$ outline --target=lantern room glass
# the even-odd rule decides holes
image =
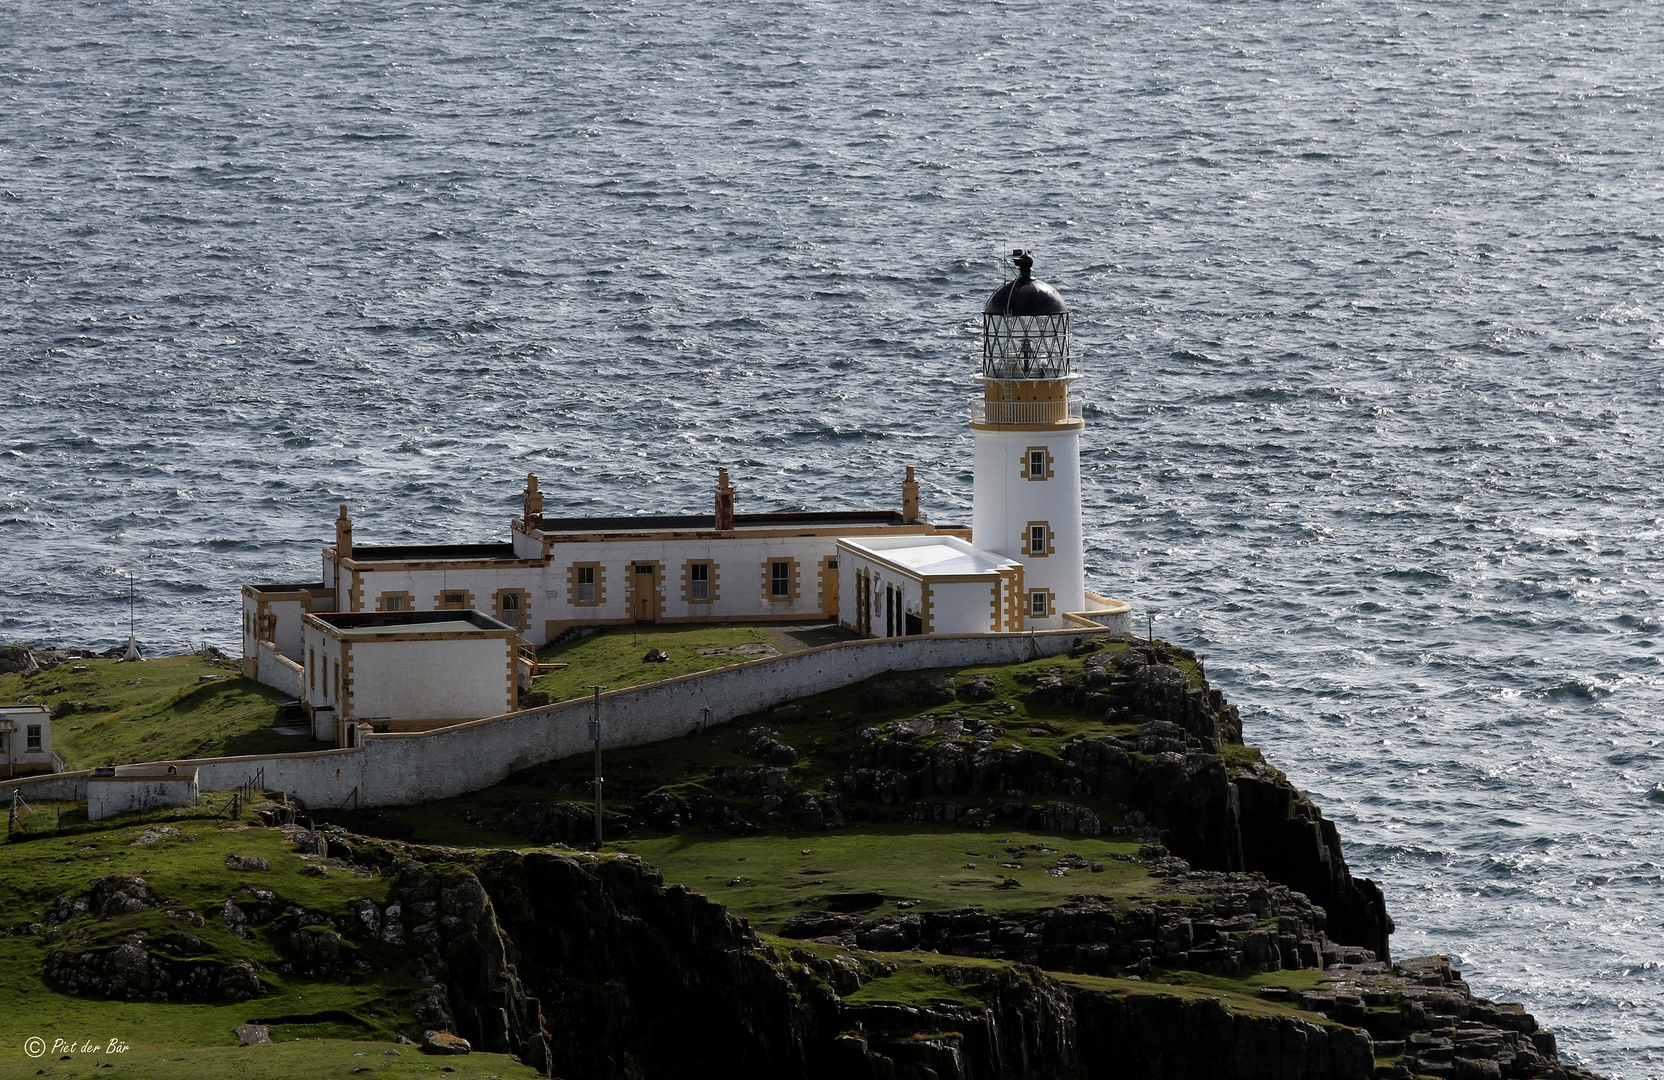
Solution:
[[[1065,312],[1037,315],[1008,315],[984,313],[984,351],[981,375],[994,379],[1057,379],[1069,376],[1069,315]]]

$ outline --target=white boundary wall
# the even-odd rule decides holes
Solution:
[[[281,652],[272,641],[260,640],[257,644],[258,651],[257,668],[257,681],[298,699],[301,695],[303,668]]]
[[[366,735],[363,746],[266,757],[211,758],[159,763],[198,767],[200,791],[231,791],[263,768],[265,789],[286,792],[314,809],[411,804],[455,796],[489,786],[522,769],[593,749],[587,733],[591,701],[582,699],[421,733]],[[712,723],[720,723],[808,695],[842,687],[885,672],[1011,663],[1059,655],[1096,631],[1083,628],[1032,633],[927,636],[839,643],[602,694],[603,749],[643,745],[684,735],[698,726],[702,709],[710,708]],[[85,799],[88,771],[0,783],[0,798],[9,799],[14,788],[33,800]]]

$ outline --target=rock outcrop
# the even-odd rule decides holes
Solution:
[[[1258,871],[1305,894],[1328,912],[1330,937],[1387,958],[1392,923],[1376,884],[1350,875],[1334,825],[1277,771],[1256,762],[1233,770],[1219,749],[1242,743],[1238,712],[1210,687],[1193,653],[1157,644],[1089,654],[1081,674],[1067,677],[1061,667],[1038,675],[1024,699],[1033,703],[1102,714],[1111,723],[1136,725],[1136,736],[1073,737],[1054,755],[999,742],[1006,729],[983,718],[946,714],[896,721],[863,729],[838,789],[847,804],[853,801],[900,808],[917,821],[923,815],[970,824],[989,821],[985,813],[962,819],[952,797],[1001,796],[1024,799],[994,816],[1016,817],[1032,827],[1055,827],[1056,819],[1026,800],[1088,795],[1121,804],[1161,831],[1166,846],[1201,870]],[[869,686],[874,705],[914,701],[924,686],[918,681],[890,679]],[[1075,830],[1094,835],[1096,817],[1077,817]]]
[[[41,969],[45,983],[54,989],[74,995],[107,999],[168,1002],[243,1001],[265,993],[256,967],[251,961],[203,959],[162,950],[173,949],[189,954],[192,941],[163,939],[148,943],[137,940],[113,947],[86,950],[58,949],[48,953]],[[189,935],[168,935],[175,939]]]
[[[385,919],[417,947],[431,988],[418,1022],[487,1050],[515,1053],[537,1068],[567,1077],[775,1078],[920,1080],[1049,1077],[1061,1080],[1298,1077],[1307,1080],[1408,1076],[1394,1055],[1428,1075],[1571,1078],[1589,1075],[1557,1063],[1551,1038],[1515,1007],[1478,1002],[1439,958],[1390,966],[1359,955],[1328,956],[1338,989],[1301,1000],[1270,1001],[1264,1011],[1229,1007],[1217,996],[1153,984],[1050,975],[1028,964],[929,966],[920,972],[976,1003],[902,1006],[848,1000],[864,986],[897,970],[882,958],[770,947],[718,905],[679,886],[665,887],[656,871],[629,857],[500,852],[463,865],[399,862]],[[1119,917],[1086,903],[1043,914],[1034,957],[1085,970],[1078,938],[1116,926]],[[1285,889],[1260,896],[1218,899],[1222,924],[1235,903],[1251,921],[1258,910],[1316,914]],[[1188,935],[1160,926],[1156,938],[1193,954],[1233,929],[1224,924],[1203,932],[1192,922]],[[954,934],[953,917],[918,920],[918,946],[932,933]],[[1190,882],[1199,897],[1232,883],[1198,874]],[[958,927],[993,942],[998,927]]]

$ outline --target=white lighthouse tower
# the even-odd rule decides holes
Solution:
[[[978,377],[984,392],[972,399],[970,426],[975,433],[972,543],[979,549],[1022,563],[1022,579],[1017,591],[1023,629],[1052,629],[1064,626],[1063,613],[1086,610],[1081,504],[1079,441],[1084,425],[1080,397],[1069,394],[1073,380],[1069,351],[1069,315],[1058,291],[1031,276],[1032,257],[1019,249],[1011,258],[1019,276],[994,292],[985,306],[982,362]]]

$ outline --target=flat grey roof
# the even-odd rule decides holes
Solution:
[[[346,634],[354,635],[392,632],[439,633],[443,632],[484,631],[500,632],[515,629],[479,611],[470,609],[396,612],[315,612],[312,616]]]
[[[308,583],[268,584],[249,584],[247,587],[257,592],[278,592],[289,593],[310,590],[329,591],[322,582],[312,582]]]
[[[516,559],[513,543],[471,543],[464,544],[380,545],[375,546],[354,544],[352,558],[354,562],[377,561],[433,561],[499,559]]]
[[[699,515],[679,515],[555,518],[545,518],[539,530],[546,533],[569,532],[611,532],[679,530],[714,531],[716,527],[714,514]],[[735,528],[829,527],[843,525],[906,525],[899,510],[848,510],[824,512],[795,511],[772,513],[735,514]]]

